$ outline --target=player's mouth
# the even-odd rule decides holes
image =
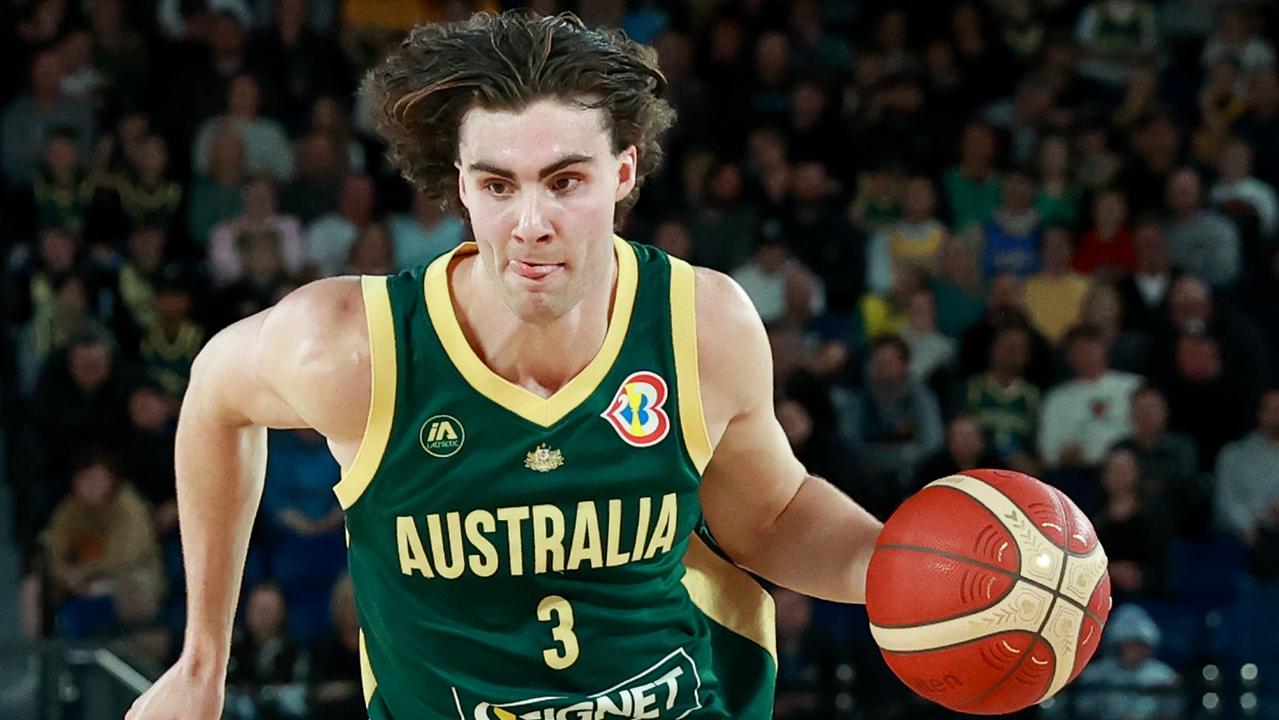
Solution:
[[[519,276],[530,281],[538,281],[546,279],[564,267],[564,263],[548,263],[518,260],[512,260],[508,266]]]

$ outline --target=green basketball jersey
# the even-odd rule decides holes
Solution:
[[[775,664],[771,600],[757,583],[711,548],[698,502],[700,474],[711,454],[698,389],[693,268],[652,248],[614,239],[619,276],[604,345],[586,368],[547,399],[500,378],[479,359],[462,333],[449,292],[448,272],[453,261],[477,250],[469,243],[415,271],[362,280],[371,341],[372,401],[365,435],[354,462],[334,490],[346,513],[350,567],[362,633],[361,656],[365,697],[372,720],[557,720],[771,718]]]

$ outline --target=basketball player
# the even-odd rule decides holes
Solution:
[[[188,581],[188,622],[181,659],[132,707],[129,720],[213,719],[219,716],[235,607],[251,526],[263,484],[267,428],[314,428],[323,434],[344,472],[335,492],[344,510],[360,628],[363,690],[370,717],[376,719],[770,718],[775,660],[771,603],[739,565],[798,592],[842,602],[862,602],[869,555],[880,524],[827,482],[804,472],[774,417],[771,358],[765,332],[747,296],[726,277],[615,237],[612,230],[662,156],[656,138],[673,120],[653,51],[612,32],[588,30],[574,17],[511,13],[419,28],[366,81],[394,158],[418,191],[450,201],[469,220],[475,239],[420,269],[391,277],[335,278],[314,282],[214,337],[195,362],[177,439],[178,498]]]

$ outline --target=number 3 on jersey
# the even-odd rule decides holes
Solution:
[[[544,598],[539,604],[537,611],[537,619],[544,622],[556,621],[556,625],[551,630],[552,639],[560,645],[543,651],[544,660],[551,669],[558,670],[566,669],[575,663],[579,655],[577,638],[573,631],[574,618],[571,606],[567,600],[560,596],[552,595]]]

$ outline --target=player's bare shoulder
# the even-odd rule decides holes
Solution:
[[[730,420],[762,402],[771,406],[772,382],[772,362],[767,334],[754,305],[741,287],[726,274],[698,266],[695,270],[695,289],[700,383],[707,427],[713,444],[717,443]]]
[[[359,438],[363,431],[370,394],[369,340],[361,277],[337,277],[314,281],[295,290],[268,311],[263,321],[258,349],[262,355],[254,364],[259,373],[265,373],[308,423],[331,439]]]
[[[237,322],[218,333],[200,354],[193,368],[193,384],[187,400],[221,406],[226,415],[240,418],[243,423],[279,428],[313,427],[334,441],[359,440],[363,431],[370,393],[369,346],[361,279],[355,276],[321,279],[296,289],[272,307]]]

